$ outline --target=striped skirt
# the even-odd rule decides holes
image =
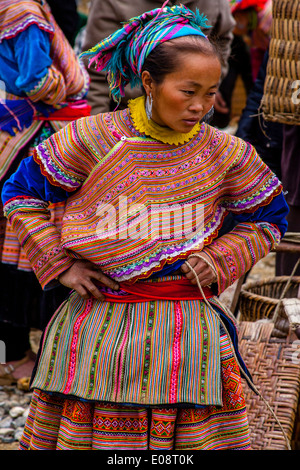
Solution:
[[[238,366],[230,350],[227,334],[221,336],[221,369],[223,406],[181,407],[154,407],[128,406],[104,402],[93,402],[60,396],[35,389],[33,393],[30,410],[20,443],[20,450],[184,450],[250,450],[250,441],[246,408]]]
[[[45,330],[32,386],[34,392],[29,414],[20,445],[23,449],[249,449],[249,436],[246,410],[237,356],[234,352],[224,323],[219,321],[218,299],[212,297],[209,304],[200,299],[183,300],[179,290],[180,276],[170,276],[153,280],[141,281],[144,291],[150,288],[153,295],[167,286],[167,281],[171,281],[174,290],[178,289],[177,300],[157,299],[132,302],[89,299],[85,300],[74,291],[55,313]]]

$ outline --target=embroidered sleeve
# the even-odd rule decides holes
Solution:
[[[41,100],[45,103],[53,105],[64,101],[66,97],[66,87],[64,78],[60,72],[52,64],[52,60],[50,56],[50,37],[48,33],[42,30],[36,25],[32,25],[17,36],[14,40],[15,55],[19,73],[18,77],[15,84],[21,92],[25,93],[33,101],[37,101]]]
[[[89,118],[83,118],[72,122],[43,142],[36,147],[33,155],[34,159],[40,167],[42,173],[52,185],[59,186],[67,191],[72,191],[78,188],[87,177],[95,164],[95,160],[92,153],[85,143],[82,135],[84,131],[84,127],[88,127]]]
[[[66,200],[69,194],[80,186],[91,170],[91,162],[89,153],[80,142],[76,129],[78,124],[73,122],[42,143],[38,148],[36,156],[36,161],[31,157],[24,159],[18,169],[6,182],[4,186],[2,196],[5,214],[12,225],[12,229],[16,232],[37,277],[43,288],[51,287],[57,276],[71,266],[75,262],[65,255],[61,247],[61,235],[55,224],[50,221],[50,213],[47,208],[48,201],[55,202]]]
[[[224,182],[223,195],[223,204],[229,212],[232,212],[236,224],[234,229],[216,239],[203,250],[210,258],[218,273],[218,291],[222,292],[246,272],[252,268],[254,264],[269,253],[280,241],[287,228],[286,217],[289,209],[282,194],[282,186],[278,179],[261,160],[253,148],[246,143],[240,156],[228,173],[227,177]]]
[[[253,147],[240,139],[236,139],[236,144],[240,147],[237,159],[227,173],[223,183],[222,192],[222,205],[228,210],[236,214],[246,212],[253,212],[259,207],[268,203],[276,195],[280,193],[282,189],[281,184],[277,177],[261,159]]]
[[[60,233],[57,227],[50,220],[50,211],[48,211],[48,201],[53,202],[60,202],[66,200],[69,194],[61,188],[56,186],[52,186],[48,181],[41,173],[38,166],[31,156],[22,161],[18,169],[4,184],[2,194],[2,199],[4,207],[4,213],[11,223],[13,229],[17,234],[21,244],[24,249],[33,269],[43,288],[51,287],[57,276],[71,266],[72,262],[62,251],[60,243]]]
[[[50,220],[50,212],[47,208],[48,204],[39,199],[31,198],[27,196],[20,196],[7,202],[4,207],[4,213],[10,222],[13,230],[16,232],[22,246],[42,287],[46,289],[57,283],[55,279],[58,275],[73,265],[74,260],[72,260],[63,253],[60,242],[60,233],[57,227]]]
[[[12,40],[14,44],[15,55],[18,69],[18,77],[15,84],[19,91],[24,93],[34,102],[42,101],[44,103],[51,105],[57,105],[66,101],[79,100],[86,96],[89,86],[89,77],[84,65],[76,56],[74,52],[63,37],[55,46],[55,51],[51,50],[51,39],[49,33],[42,30],[36,25],[32,25]],[[67,61],[70,72],[64,63],[65,71],[62,67],[62,63]],[[61,50],[56,50],[58,46]],[[61,57],[56,57],[59,53]]]
[[[222,292],[239,278],[253,267],[255,263],[268,254],[279,242],[281,237],[280,232],[277,227],[268,223],[260,222],[255,223],[248,223],[238,224],[234,230],[216,240],[203,250],[210,258],[217,271],[218,277],[218,294]]]

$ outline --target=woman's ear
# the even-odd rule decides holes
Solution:
[[[147,96],[149,96],[151,92],[152,94],[153,88],[153,80],[149,72],[147,71],[143,71],[141,77],[142,83]]]

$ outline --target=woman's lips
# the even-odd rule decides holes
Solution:
[[[187,125],[194,126],[198,121],[199,123],[199,119],[194,119],[194,118],[192,119],[185,119],[183,120]]]

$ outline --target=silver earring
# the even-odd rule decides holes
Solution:
[[[214,113],[214,106],[212,106],[210,110],[208,112],[201,120],[201,122],[204,122],[209,124],[213,117]]]
[[[151,91],[149,96],[147,95],[145,106],[146,113],[148,120],[150,120],[152,116],[152,112],[153,100]]]

